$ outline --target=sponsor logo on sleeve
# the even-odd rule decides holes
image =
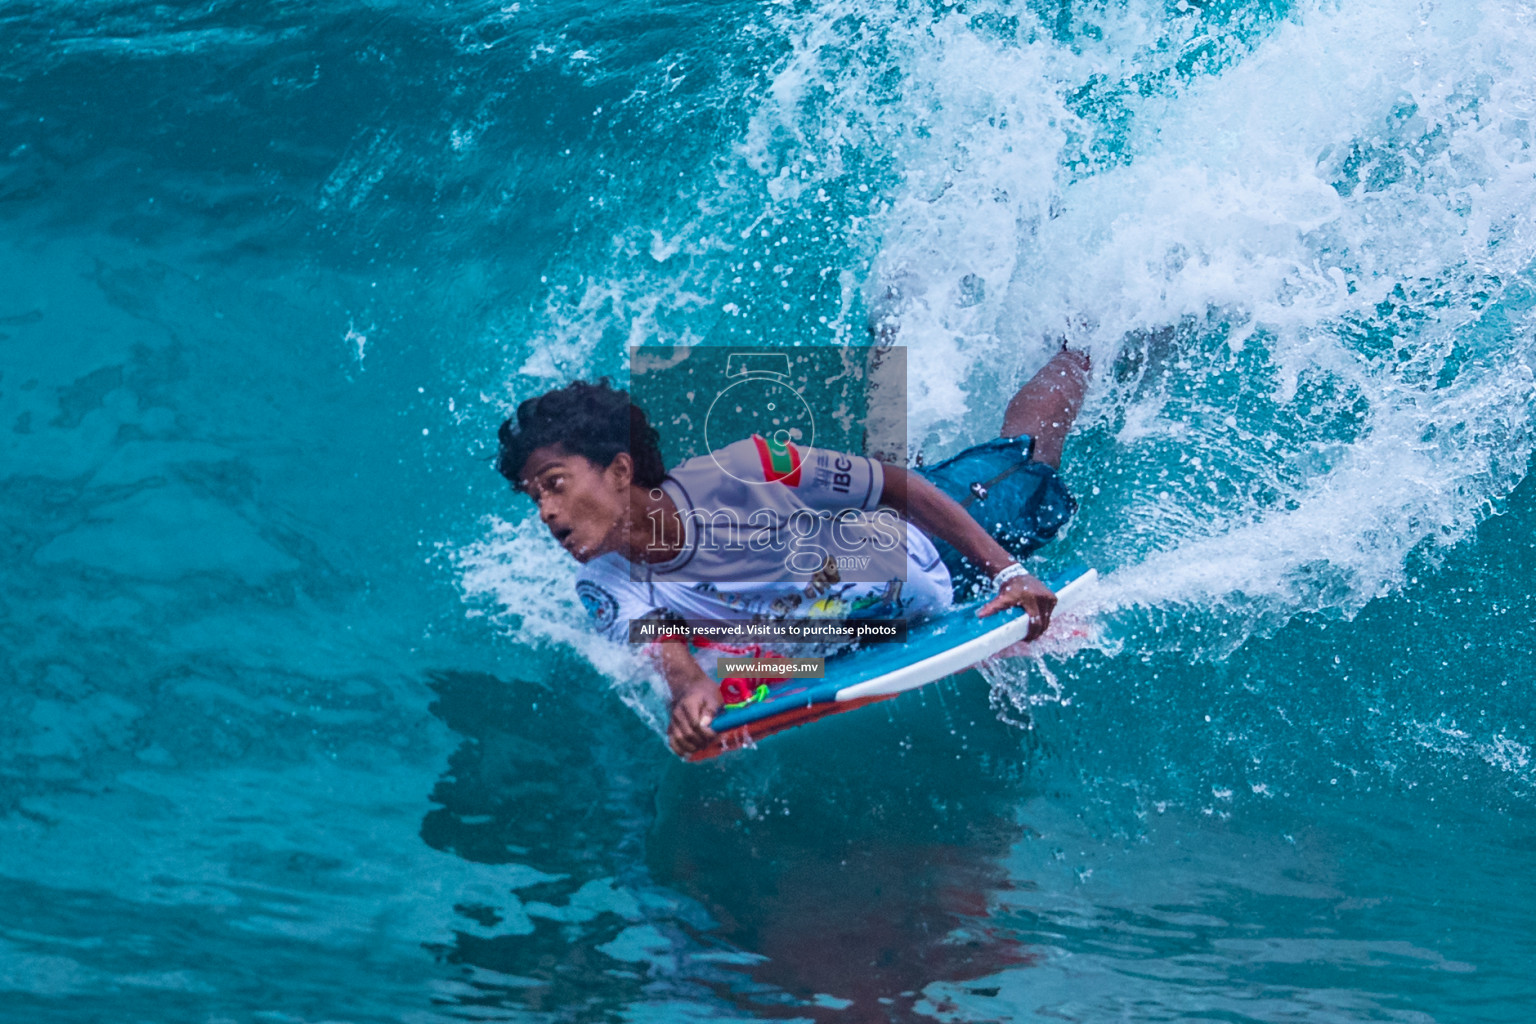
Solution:
[[[596,626],[599,632],[606,632],[614,623],[618,614],[618,602],[614,595],[590,580],[579,580],[576,586],[578,597]]]
[[[851,485],[852,460],[841,454],[836,454],[835,459],[824,452],[818,452],[815,458],[814,486],[847,495]]]

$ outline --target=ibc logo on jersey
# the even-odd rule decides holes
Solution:
[[[851,460],[842,455],[838,455],[834,458],[823,451],[816,456],[815,486],[827,488],[839,494],[848,494],[851,486],[851,471],[853,464]]]

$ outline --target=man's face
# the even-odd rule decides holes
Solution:
[[[627,456],[620,455],[605,469],[583,456],[568,453],[560,444],[535,449],[523,466],[522,487],[537,504],[541,518],[557,541],[580,562],[584,563],[614,548],[627,514],[631,470]]]

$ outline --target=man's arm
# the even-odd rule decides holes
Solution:
[[[687,643],[682,639],[664,638],[650,644],[645,651],[661,671],[671,692],[668,740],[673,750],[681,754],[690,753],[707,745],[715,735],[707,726],[721,704],[717,683],[707,675],[694,659]],[[578,579],[577,592],[600,634],[618,644],[628,644],[631,622],[655,622],[666,628],[685,628],[686,624],[681,616],[665,608],[650,606],[651,596],[643,586],[605,572],[601,577]]]
[[[667,734],[670,747],[681,756],[704,748],[714,739],[715,733],[708,726],[722,704],[718,684],[698,665],[686,641],[669,638],[652,645],[651,654],[671,690],[671,713]]]
[[[1017,561],[968,514],[965,509],[922,477],[900,466],[882,464],[882,482],[881,503],[902,511],[908,522],[954,547],[958,552],[991,576]],[[1033,575],[1026,574],[1007,581],[994,598],[978,611],[983,618],[1007,607],[1019,607],[1029,615],[1031,623],[1026,640],[1034,640],[1047,628],[1057,597]]]

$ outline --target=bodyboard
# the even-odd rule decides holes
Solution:
[[[765,698],[746,705],[724,710],[710,722],[717,738],[708,746],[687,756],[690,761],[708,760],[781,731],[882,700],[959,673],[1001,653],[1024,638],[1030,625],[1027,615],[1014,608],[980,620],[974,613],[987,602],[980,600],[956,606],[941,617],[909,628],[907,642],[870,645],[827,658],[825,678],[771,680]],[[1081,567],[1052,576],[1046,583],[1058,595],[1054,616],[1077,602],[1097,578],[1096,570]]]

